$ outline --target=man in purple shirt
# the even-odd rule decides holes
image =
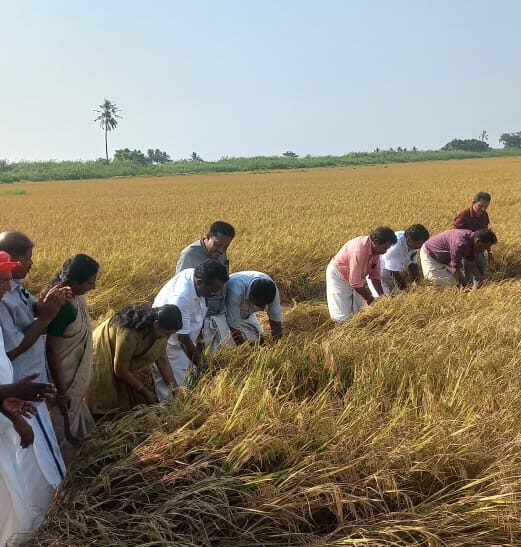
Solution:
[[[422,247],[420,253],[422,267],[425,278],[440,286],[451,285],[464,286],[468,284],[465,277],[463,260],[465,261],[475,280],[474,284],[475,288],[484,281],[484,274],[480,272],[476,264],[476,255],[490,249],[492,245],[497,243],[497,238],[493,231],[487,228],[475,231],[460,229],[451,229],[430,238]]]
[[[455,218],[453,224],[454,228],[470,230],[474,232],[480,229],[484,229],[489,227],[490,221],[487,211],[491,200],[491,195],[486,192],[478,192],[473,199],[471,207],[460,212]],[[483,253],[476,253],[476,265],[484,278],[486,270],[487,261]],[[464,262],[464,269],[467,283],[471,283],[477,281],[474,277]],[[492,252],[488,251],[488,263],[493,262],[493,257]]]

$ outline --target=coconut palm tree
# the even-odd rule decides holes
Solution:
[[[117,113],[121,110],[115,104],[105,98],[103,104],[99,105],[99,109],[94,109],[95,112],[99,113],[99,116],[93,121],[100,122],[100,127],[104,130],[105,136],[106,162],[109,162],[107,138],[107,133],[117,128],[118,122],[117,120],[123,118]]]

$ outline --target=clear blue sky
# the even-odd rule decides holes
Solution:
[[[111,1],[31,0],[15,1],[1,0],[0,67],[0,159],[93,159],[104,154],[103,133],[95,123],[93,109],[107,97],[123,110],[119,128],[109,136],[109,148],[162,148],[178,159],[196,151],[205,159],[233,156],[272,155],[291,149],[300,154],[331,154],[400,146],[436,149],[454,137],[477,137],[483,128],[489,132],[491,145],[498,146],[499,133],[521,130],[521,82],[520,55],[521,1],[517,0],[393,0],[205,0]]]

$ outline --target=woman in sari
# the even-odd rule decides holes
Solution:
[[[85,254],[79,254],[70,258],[64,263],[62,268],[49,284],[50,287],[60,284],[71,287],[72,296],[62,308],[56,317],[47,327],[46,347],[47,357],[50,374],[58,392],[56,405],[50,412],[57,439],[66,465],[70,464],[75,452],[75,445],[71,444],[72,437],[81,441],[94,426],[94,421],[84,399],[92,375],[92,327],[84,294],[95,288],[99,265],[95,260]]]
[[[152,404],[158,402],[154,391],[151,367],[155,365],[169,387],[177,387],[166,355],[167,341],[169,337],[182,327],[182,317],[179,308],[173,304],[154,308],[149,304],[140,304],[126,307],[114,316],[106,320],[97,327],[93,334],[94,349],[93,370],[93,378],[87,394],[87,402],[93,415],[100,416],[130,409],[139,404]]]

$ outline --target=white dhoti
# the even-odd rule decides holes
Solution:
[[[424,277],[438,286],[443,286],[454,285],[456,282],[455,278],[450,267],[437,261],[427,252],[423,246],[421,247],[420,254],[421,265]]]
[[[167,357],[175,380],[178,387],[187,386],[190,382],[196,372],[195,366],[186,354],[175,335],[168,340],[167,351]],[[155,391],[160,402],[168,399],[170,395],[170,390],[156,366],[152,367]]]
[[[23,450],[19,447],[20,439],[9,420],[5,416],[0,416],[0,546],[4,547],[7,541],[11,540],[14,546],[18,540],[28,539],[24,535],[31,533],[39,524],[42,519],[31,509],[24,480],[25,471],[18,463],[17,454]]]
[[[35,403],[38,413],[29,421],[34,433],[34,444],[26,449],[19,451],[17,460],[24,471],[24,479],[31,507],[41,516],[45,515],[54,495],[55,490],[60,484],[65,474],[65,467],[53,428],[50,416],[45,402]]]
[[[241,319],[239,329],[243,335],[246,340],[253,343],[258,342],[264,333],[263,329],[257,318],[255,312],[246,318]]]
[[[235,345],[233,341],[225,315],[212,315],[205,318],[202,331],[202,339],[206,349],[211,354],[215,352],[218,347],[232,347]]]
[[[334,321],[341,322],[346,320],[364,306],[365,300],[342,276],[333,260],[329,264],[326,270],[326,286],[327,300],[330,316]]]

